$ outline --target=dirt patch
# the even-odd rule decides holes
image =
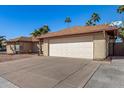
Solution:
[[[4,62],[9,61],[22,59],[27,58],[29,58],[37,55],[31,54],[23,54],[13,55],[1,54],[0,55],[0,62]]]

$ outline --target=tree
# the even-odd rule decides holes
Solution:
[[[120,27],[118,31],[119,31],[119,35],[118,35],[121,39],[122,37],[123,43],[124,41],[124,28],[122,27]]]
[[[93,24],[91,20],[88,20],[86,23],[87,26],[91,26]]]
[[[35,37],[42,35],[43,34],[44,34],[48,33],[50,30],[48,25],[44,25],[44,26],[38,29],[36,29],[30,34]]]
[[[94,13],[93,13],[91,17],[91,18],[93,25],[96,25],[96,22],[99,22],[101,19],[99,15],[100,14]]]
[[[118,29],[119,32],[119,35],[123,40],[124,43],[124,24],[123,17],[124,9],[124,5],[122,5],[118,7],[117,12],[117,13],[122,14],[122,27],[119,27],[119,31]]]
[[[40,34],[39,30],[35,29],[31,34],[32,36],[37,37],[39,34],[40,36]]]
[[[124,12],[124,5],[122,5],[118,7],[117,12],[121,14],[122,13]]]
[[[117,12],[117,13],[122,14],[122,20],[123,22],[123,17],[124,9],[124,5],[122,5],[118,7]]]
[[[42,28],[42,34],[45,34],[49,32],[50,30],[49,26],[48,25],[44,25]]]
[[[70,17],[66,17],[65,22],[66,23],[68,24],[68,29],[70,26],[69,25],[71,22],[71,18]]]
[[[124,28],[120,28],[119,30],[120,34],[120,37],[124,37]]]
[[[101,19],[99,15],[100,14],[94,13],[90,16],[92,17],[86,22],[86,25],[90,25],[95,26],[97,22],[99,22]]]
[[[2,48],[4,46],[2,45],[5,40],[6,42],[6,40],[5,36],[0,36],[0,48]]]

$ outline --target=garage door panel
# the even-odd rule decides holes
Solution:
[[[80,42],[74,42],[68,43],[70,42],[65,43],[60,42],[63,41],[65,42],[66,40],[67,39],[62,39],[58,40],[57,38],[57,43],[54,43],[54,41],[56,42],[55,38],[54,40],[53,40],[49,41],[53,43],[50,43],[49,47],[50,51],[49,49],[49,55],[52,56],[66,57],[81,58],[85,58],[92,59],[93,57],[93,42],[91,41],[92,42],[87,41],[89,42],[84,42],[84,39],[82,43],[80,39]],[[69,41],[73,40],[70,38],[71,40],[69,40],[69,39],[69,37],[67,41]]]

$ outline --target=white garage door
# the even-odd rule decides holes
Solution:
[[[54,39],[50,40],[49,45],[49,56],[54,56],[63,57],[67,57],[80,58],[93,59],[93,46],[92,37],[75,37],[73,38],[68,38]]]

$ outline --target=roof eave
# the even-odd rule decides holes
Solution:
[[[106,32],[111,31],[117,31],[119,29],[115,27],[114,27],[110,29],[106,29],[96,30],[93,32],[94,31],[85,33],[80,33],[68,34],[59,35],[51,36],[47,36],[45,37],[44,35],[42,36],[36,38],[39,39],[49,38],[56,37],[65,36],[76,35],[83,34],[96,33],[106,31]]]

